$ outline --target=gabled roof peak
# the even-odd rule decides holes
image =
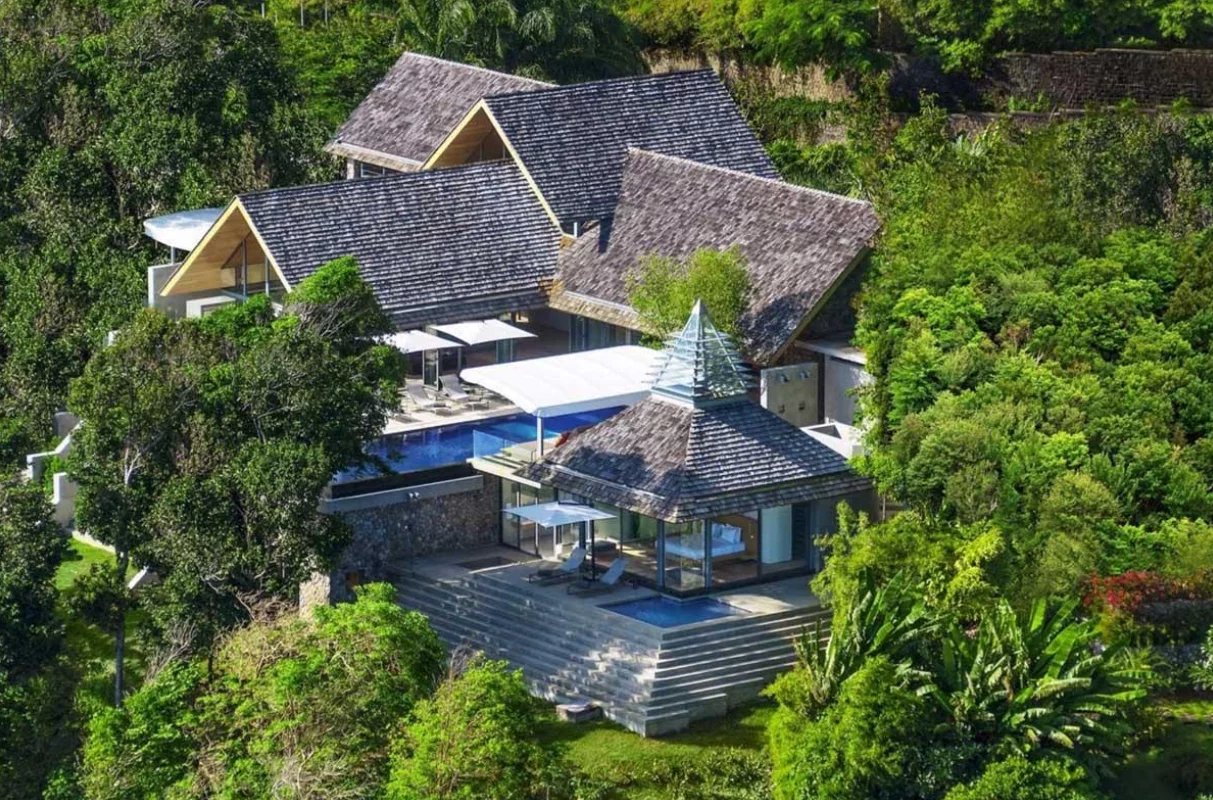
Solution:
[[[753,383],[749,372],[730,337],[715,326],[701,300],[697,298],[684,328],[669,339],[655,368],[652,386],[653,394],[693,405],[700,405],[706,402],[745,398]]]

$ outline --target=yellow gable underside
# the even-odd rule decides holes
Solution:
[[[178,295],[197,292],[240,288],[247,283],[250,287],[263,286],[267,279],[276,279],[285,287],[290,287],[269,255],[239,200],[234,200],[227,208],[177,270],[161,292],[162,296]]]

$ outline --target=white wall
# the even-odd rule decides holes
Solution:
[[[764,369],[761,373],[761,404],[797,427],[802,427],[814,424],[820,420],[818,404],[818,382],[819,366],[812,361],[788,366]]]
[[[841,422],[849,425],[854,424],[856,413],[856,400],[852,390],[870,383],[872,379],[862,364],[826,355],[824,367],[824,417],[829,420]]]

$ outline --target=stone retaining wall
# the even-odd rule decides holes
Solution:
[[[354,536],[336,569],[330,574],[318,573],[300,587],[300,607],[305,613],[313,606],[349,600],[353,585],[387,579],[391,563],[438,552],[474,548],[498,543],[501,505],[500,479],[489,475],[478,476],[419,487],[412,494],[392,495],[400,501],[383,504],[366,503],[363,508],[338,512],[353,528]]]
[[[1041,103],[1045,110],[1111,106],[1129,99],[1144,107],[1166,106],[1183,99],[1198,107],[1213,107],[1213,50],[1154,50],[1109,48],[1086,51],[1039,53],[1008,53],[998,57],[980,77],[946,74],[933,59],[902,54],[891,55],[890,93],[896,106],[914,107],[922,93],[935,94],[946,107],[957,110],[1003,109],[1012,98],[1025,103]],[[832,102],[853,98],[853,91],[842,81],[830,81],[820,67],[810,66],[790,71],[771,66],[743,63],[736,55],[657,50],[646,53],[646,61],[653,72],[712,67],[730,86],[746,81],[776,96],[800,96]]]

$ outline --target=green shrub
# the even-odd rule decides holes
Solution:
[[[478,661],[440,686],[432,698],[421,702],[393,753],[391,775],[387,796],[392,800],[520,800],[543,797],[554,787],[563,786],[564,772],[560,751],[553,745],[540,741],[537,735],[550,710],[530,695],[521,674],[500,661]]]
[[[945,800],[1007,800],[1012,797],[1018,800],[1097,800],[1103,797],[1094,787],[1094,780],[1081,765],[1063,756],[1052,755],[1030,760],[1019,753],[1006,759],[989,764],[977,779],[967,784],[956,787],[947,793]]]

